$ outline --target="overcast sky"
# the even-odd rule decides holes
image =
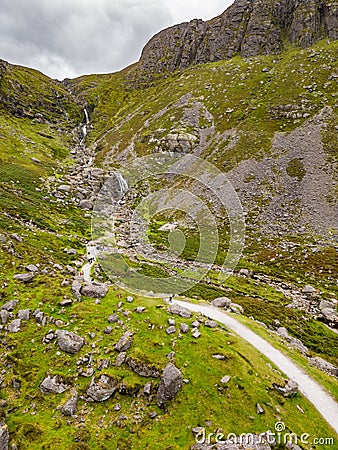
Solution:
[[[171,25],[196,18],[209,19],[222,13],[234,0],[89,0],[0,0],[0,58],[15,64],[19,64],[35,68],[54,78],[62,79],[90,73],[111,72],[121,69],[138,60],[142,49],[151,36],[162,29]]]

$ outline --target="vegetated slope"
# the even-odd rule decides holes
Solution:
[[[188,296],[206,300],[222,295],[243,306],[245,312],[269,325],[269,332],[249,323],[283,347],[273,331],[282,326],[308,346],[308,358],[293,349],[289,352],[306,367],[311,357],[320,355],[336,364],[336,334],[313,317],[307,308],[317,311],[320,304],[336,296],[334,272],[337,266],[335,242],[327,227],[336,193],[325,203],[327,220],[313,224],[312,240],[320,233],[321,241],[308,248],[310,229],[283,229],[284,219],[277,217],[274,229],[260,195],[272,193],[284,180],[301,201],[314,152],[318,150],[329,177],[336,176],[336,118],[329,108],[336,108],[336,66],[337,44],[321,42],[309,50],[291,50],[277,57],[240,58],[194,67],[136,89],[130,86],[130,69],[111,75],[83,77],[60,84],[32,70],[1,64],[1,216],[1,364],[0,413],[9,427],[10,441],[20,449],[189,448],[194,442],[193,427],[201,426],[212,432],[221,427],[226,433],[259,432],[274,428],[275,421],[283,420],[289,431],[301,434],[316,427],[316,435],[331,436],[332,432],[314,409],[300,394],[286,399],[272,387],[276,383],[284,386],[283,376],[271,368],[264,358],[221,326],[215,328],[202,317],[183,318],[169,311],[162,300],[135,296],[133,302],[123,290],[111,288],[102,300],[79,295],[73,283],[85,259],[85,238],[89,238],[89,211],[78,208],[86,195],[93,196],[103,181],[89,180],[97,168],[81,163],[87,151],[96,156],[96,165],[107,171],[117,168],[130,158],[170,149],[176,152],[189,151],[209,160],[229,175],[239,192],[248,214],[249,246],[240,267],[252,268],[259,276],[254,278],[238,276],[237,270],[224,286],[218,286],[216,270],[189,292]],[[185,381],[182,388],[165,409],[157,407],[156,398],[162,370],[170,361],[179,368]],[[58,344],[57,329],[73,332],[83,339],[83,346],[76,355],[65,352]],[[79,134],[84,105],[89,109],[91,121],[86,150]],[[168,236],[157,229],[164,217],[153,220],[149,233],[154,245],[163,246]],[[76,415],[65,417],[59,408],[77,391]],[[155,276],[167,268],[132,260],[133,267]],[[292,142],[303,142],[307,134],[317,146],[288,155]],[[186,258],[189,264],[198,244],[195,233],[187,234]],[[334,393],[335,378],[313,368],[312,373]],[[126,331],[134,335],[125,356],[115,346]],[[53,387],[59,394],[41,392],[41,384],[46,378],[55,380]],[[15,273],[29,274],[36,270],[27,264],[35,264],[37,271],[29,283],[14,278]],[[321,290],[308,295],[299,291],[309,281]],[[285,138],[275,151],[270,144],[280,130]],[[269,169],[277,176],[271,187],[258,177],[267,176]],[[270,239],[260,235],[258,213],[266,216],[264,232]],[[257,193],[255,197],[243,187],[242,177]],[[94,277],[103,282],[104,275],[96,266]],[[14,332],[19,317],[26,316],[30,309],[29,320],[20,319],[19,330]],[[116,391],[100,402],[112,385]],[[221,262],[227,247],[221,245],[219,257]],[[198,326],[201,338],[193,337],[192,332]],[[228,237],[224,226],[224,243]],[[249,163],[250,174],[244,170]]]

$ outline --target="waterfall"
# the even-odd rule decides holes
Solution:
[[[81,129],[82,141],[84,140],[88,132],[89,117],[88,112],[86,108],[84,108],[85,122],[85,124],[81,126]]]
[[[118,182],[119,191],[120,191],[122,195],[123,195],[128,191],[129,187],[127,182],[123,176],[123,175],[118,172],[114,172],[114,174]]]
[[[87,126],[89,123],[89,118],[88,113],[86,108],[84,108],[84,111],[86,123]]]

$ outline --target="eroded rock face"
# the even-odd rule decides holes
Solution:
[[[195,19],[166,29],[155,35],[145,46],[142,52],[139,69],[153,72],[170,71],[186,68],[193,64],[203,63],[231,58],[235,54],[239,54],[243,57],[249,57],[261,54],[277,53],[283,49],[285,38],[294,45],[306,48],[323,38],[338,39],[338,6],[336,2],[327,2],[323,0],[237,0],[224,13],[206,22]]]
[[[71,332],[64,330],[57,330],[56,333],[58,340],[58,345],[61,350],[67,353],[74,354],[78,352],[82,347],[84,344],[84,339],[81,337],[72,332]]]
[[[86,400],[90,402],[102,402],[109,399],[115,392],[118,388],[116,381],[110,377],[106,375],[101,375],[96,382],[94,376],[86,392],[87,396]]]
[[[163,406],[166,402],[171,400],[175,397],[178,392],[182,387],[183,381],[182,375],[179,369],[175,367],[171,362],[164,369],[159,388],[157,394],[157,403],[159,407]]]

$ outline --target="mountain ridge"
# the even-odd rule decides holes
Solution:
[[[173,26],[161,31],[151,38],[142,51],[138,69],[143,72],[154,73],[184,69],[194,64],[211,62],[230,58],[238,54],[245,58],[263,54],[279,53],[289,44],[305,48],[324,38],[338,40],[338,3],[334,1],[312,0],[276,0],[272,1],[262,0],[236,0],[226,11],[212,19],[207,21],[196,19]]]

